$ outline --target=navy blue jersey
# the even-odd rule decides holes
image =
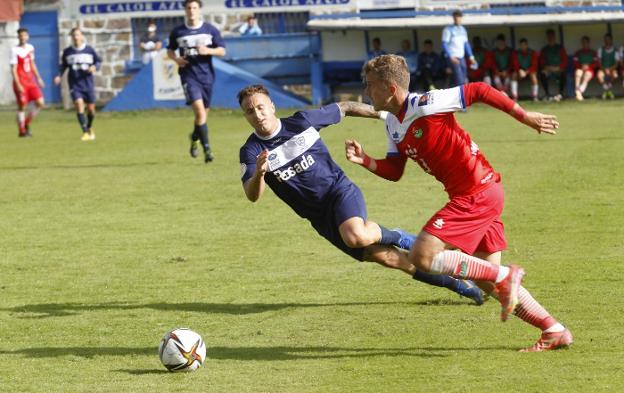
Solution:
[[[313,222],[317,222],[324,219],[326,210],[337,194],[351,187],[352,183],[337,164],[333,160],[326,146],[320,138],[319,129],[341,121],[341,112],[337,104],[330,104],[319,109],[302,111],[296,113],[290,117],[280,119],[278,130],[268,138],[261,138],[254,132],[240,149],[241,174],[243,183],[253,176],[256,169],[256,157],[265,149],[269,151],[268,160],[268,170],[264,176],[264,180],[277,196],[285,202],[299,215]]]
[[[207,23],[203,23],[197,28],[191,28],[184,24],[176,27],[171,32],[167,49],[174,51],[179,49],[179,55],[190,63],[185,66],[178,69],[183,83],[190,79],[207,84],[212,84],[214,81],[214,72],[211,55],[198,55],[197,45],[203,45],[212,48],[225,47],[225,44],[218,29],[211,24]]]
[[[60,68],[61,76],[65,70],[69,68],[68,80],[70,89],[84,91],[94,91],[94,81],[93,74],[89,72],[89,68],[94,64],[98,70],[102,61],[91,46],[84,44],[80,47],[70,46],[64,49],[61,59]]]

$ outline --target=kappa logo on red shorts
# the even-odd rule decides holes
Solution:
[[[436,228],[441,230],[445,223],[443,219],[441,218],[437,218],[432,225]]]

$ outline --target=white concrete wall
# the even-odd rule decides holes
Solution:
[[[12,79],[11,70],[9,62],[12,47],[18,45],[17,35],[16,33],[19,26],[18,22],[0,22],[0,60],[0,84],[3,88],[0,91],[0,105],[7,105],[15,102],[15,98],[12,86]]]

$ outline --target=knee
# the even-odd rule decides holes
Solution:
[[[352,229],[342,234],[342,238],[346,245],[351,248],[362,248],[369,245],[373,242],[366,237],[365,231],[358,229]]]

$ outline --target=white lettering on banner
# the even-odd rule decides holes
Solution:
[[[273,171],[288,163],[308,151],[320,137],[319,132],[312,127],[310,127],[301,133],[294,136],[287,141],[276,148],[270,151],[268,157],[269,171]]]
[[[156,100],[184,100],[185,98],[178,73],[178,65],[166,56],[166,50],[162,50],[152,59],[153,85],[153,98]]]

